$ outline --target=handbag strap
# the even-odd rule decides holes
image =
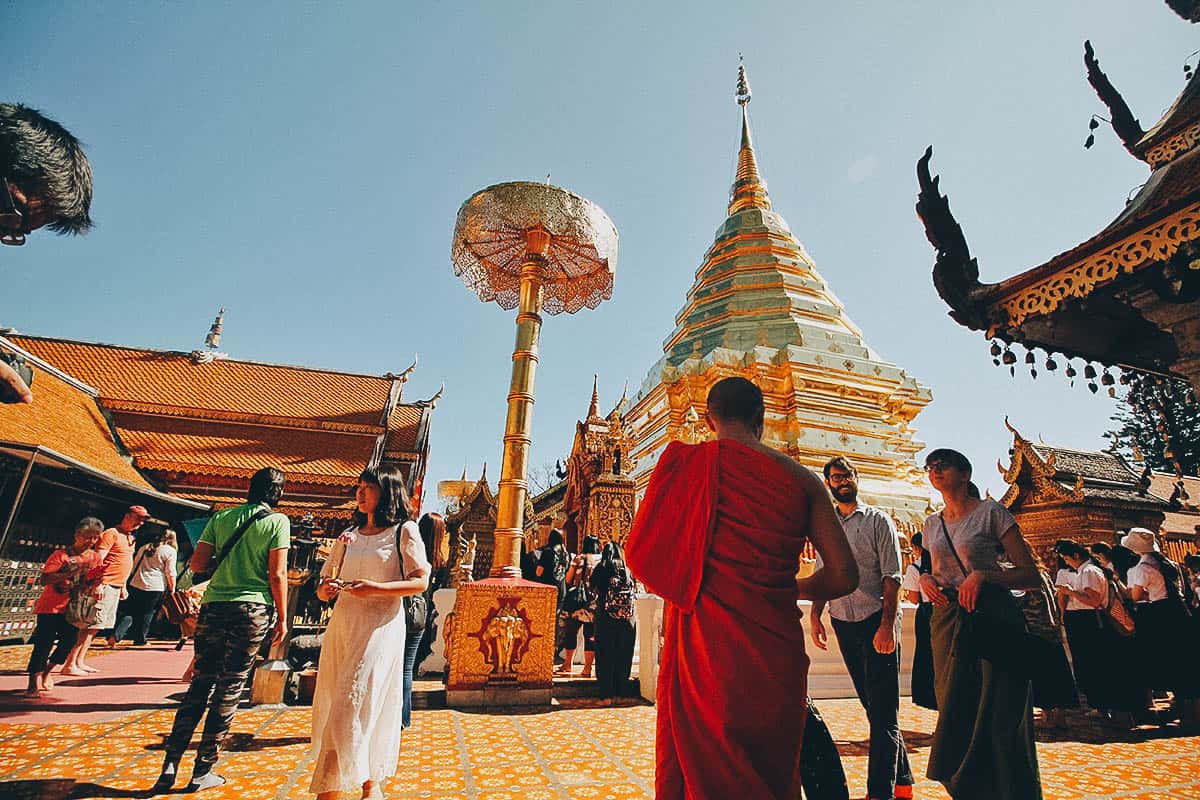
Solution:
[[[157,549],[157,545],[149,543],[143,546],[136,561],[134,563],[131,569],[130,578],[137,573],[138,569],[148,553],[152,549]]]
[[[215,577],[219,569],[251,525],[273,513],[270,509],[259,509],[240,526],[215,558],[210,574],[210,580]]]
[[[969,572],[966,568],[964,563],[960,557],[954,544],[949,535],[947,527],[942,513],[940,511],[938,516],[942,531],[949,547],[965,578],[969,576]]]

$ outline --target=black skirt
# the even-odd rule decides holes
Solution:
[[[937,709],[936,695],[934,689],[933,658],[930,629],[933,607],[931,603],[921,602],[917,608],[915,623],[915,644],[911,676],[911,694],[914,704],[933,710]]]

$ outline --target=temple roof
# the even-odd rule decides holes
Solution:
[[[1128,282],[1127,276],[1152,265],[1165,263],[1178,252],[1190,264],[1200,233],[1200,81],[1194,76],[1160,120],[1144,132],[1122,97],[1101,69],[1090,44],[1086,42],[1084,59],[1089,81],[1110,110],[1113,128],[1129,152],[1149,164],[1153,172],[1111,222],[1095,235],[1039,265],[992,284],[980,283],[978,266],[929,166],[931,147],[918,163],[919,196],[917,208],[930,241],[938,251],[932,279],[959,324],[1002,338],[1072,355],[1149,370],[1164,370],[1176,356],[1173,343],[1122,303],[1105,301],[1094,304],[1092,329],[1107,330],[1111,335],[1070,338],[1074,329],[1087,329],[1073,303]],[[1038,319],[1066,311],[1070,323],[1046,327]],[[1151,285],[1161,281],[1157,274],[1148,279]]]
[[[430,419],[437,397],[415,403],[399,402],[406,375],[381,377],[231,359],[206,359],[201,355],[33,336],[9,336],[15,344],[98,389],[99,399],[137,466],[170,485],[171,492],[221,505],[243,496],[243,485],[258,468],[270,465],[285,470],[292,490],[285,495],[283,510],[301,512],[315,506],[340,516],[352,509],[351,492],[359,471],[376,458],[399,464],[406,474],[411,492],[418,489],[428,445]]]
[[[1009,467],[997,466],[1010,487],[1001,502],[1010,507],[1020,499],[1027,503],[1032,492],[1034,502],[1060,502],[1107,505],[1118,504],[1124,506],[1165,511],[1168,506],[1167,500],[1151,492],[1149,481],[1137,473],[1119,455],[1100,451],[1087,451],[1028,441],[1009,424],[1009,429],[1015,437]]]
[[[154,489],[122,453],[122,446],[105,419],[94,397],[39,367],[33,365],[36,400],[33,404],[14,404],[0,406],[0,442],[9,442],[46,448],[92,467],[122,481],[147,489]]]
[[[256,417],[262,420],[286,419],[290,422],[377,427],[393,381],[387,378],[293,366],[226,359],[197,364],[190,353],[129,347],[55,338],[15,335],[8,338],[67,372],[99,388],[107,402],[128,401],[238,417]]]
[[[1184,476],[1177,478],[1175,474],[1155,471],[1151,473],[1151,494],[1171,500],[1171,509],[1165,512],[1162,527],[1169,534],[1182,534],[1193,535],[1200,532],[1200,504],[1200,477],[1192,476]],[[1176,486],[1179,481],[1183,481],[1184,497],[1176,497]]]

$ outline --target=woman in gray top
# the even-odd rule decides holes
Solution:
[[[968,637],[967,615],[975,611],[985,584],[1011,589],[1040,587],[1040,577],[1032,554],[1011,513],[999,502],[969,496],[971,464],[963,454],[949,449],[937,449],[925,458],[931,485],[941,493],[946,508],[925,521],[922,539],[932,558],[932,571],[920,577],[919,587],[935,606],[931,626],[938,719],[933,738],[927,776],[943,783],[952,797],[973,800],[1041,800],[1042,794],[1034,737],[1031,680],[1004,670],[974,654]],[[996,545],[1000,545],[1012,568],[1000,569]]]

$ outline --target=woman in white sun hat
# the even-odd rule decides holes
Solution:
[[[1148,529],[1135,527],[1122,537],[1121,545],[1140,556],[1139,562],[1129,569],[1126,581],[1130,597],[1135,603],[1135,649],[1146,688],[1172,691],[1175,695],[1175,710],[1185,721],[1196,722],[1198,710],[1197,696],[1200,692],[1195,665],[1196,643],[1193,636],[1190,616],[1183,599],[1180,567],[1160,552],[1155,534]]]

